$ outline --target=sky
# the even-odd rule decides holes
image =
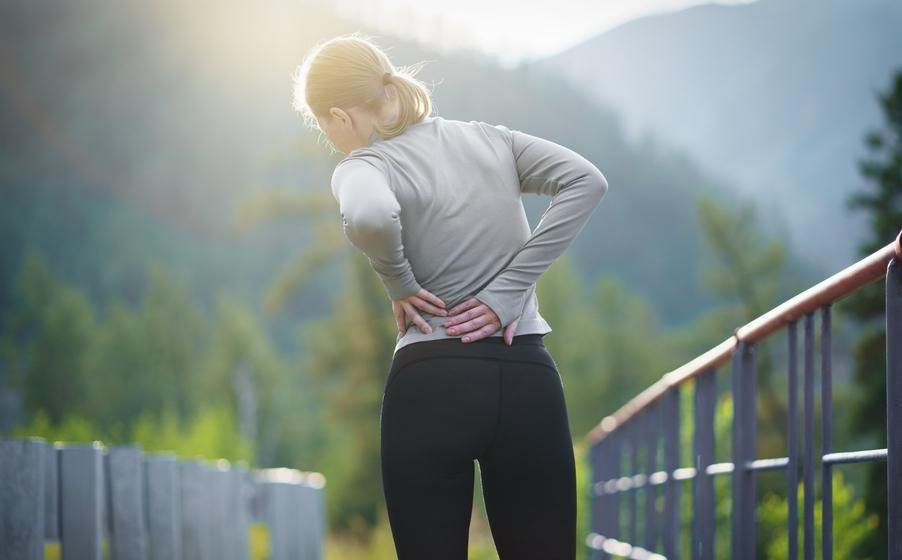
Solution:
[[[440,52],[463,48],[475,49],[496,58],[501,65],[510,67],[561,52],[591,37],[637,17],[676,10],[699,4],[716,3],[708,0],[456,0],[452,3],[447,0],[339,0],[335,4],[341,14],[365,21],[380,33],[393,35],[429,44]],[[750,0],[717,0],[724,4],[746,3]]]

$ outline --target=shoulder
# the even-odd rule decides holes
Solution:
[[[388,185],[389,181],[389,175],[385,159],[374,149],[367,147],[354,150],[336,164],[331,176],[331,190],[334,198],[339,199],[339,191],[343,186],[357,184],[364,184],[372,185],[381,183]]]
[[[500,139],[506,143],[511,145],[512,129],[502,124],[492,124],[484,121],[476,120],[471,120],[466,123],[481,133],[491,138]]]
[[[384,173],[388,172],[387,163],[387,159],[383,153],[371,146],[354,149],[349,153],[336,164],[333,174],[343,167],[347,167],[350,163],[350,167],[360,167],[361,164],[370,166]]]

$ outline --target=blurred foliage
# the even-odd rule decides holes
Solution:
[[[846,200],[850,208],[866,213],[870,228],[869,237],[858,246],[862,257],[875,251],[892,241],[902,226],[902,69],[893,74],[888,90],[878,95],[885,122],[883,128],[867,132],[864,139],[869,154],[859,161],[859,171],[869,185]],[[886,379],[885,280],[864,287],[839,304],[841,308],[851,314],[864,328],[854,348],[854,383],[852,428],[867,448],[882,448],[886,446]],[[880,559],[887,557],[886,488],[886,466],[882,463],[867,464],[867,489],[865,500],[868,511],[879,516],[874,538],[864,542],[857,553]]]
[[[309,413],[303,405],[308,402],[297,376],[291,376],[289,362],[275,350],[252,310],[225,296],[218,298],[215,316],[210,321],[188,300],[183,289],[158,266],[150,268],[150,285],[137,309],[120,301],[111,302],[103,315],[96,314],[84,296],[55,276],[42,256],[31,253],[17,276],[18,299],[4,320],[0,334],[0,354],[10,384],[24,395],[30,421],[15,431],[59,440],[99,440],[111,445],[135,441],[150,451],[171,450],[183,455],[242,460],[263,466],[292,465],[311,470],[302,460],[315,428],[303,420]]]
[[[836,470],[833,474],[832,486],[833,496],[833,530],[834,538],[833,557],[842,559],[853,558],[866,559],[855,553],[860,544],[873,537],[878,521],[878,515],[866,513],[863,500],[855,497],[851,486],[845,482],[842,471]],[[764,558],[778,560],[788,558],[787,513],[787,501],[784,495],[770,493],[764,497],[758,509],[758,530],[760,534],[759,541],[764,550]],[[816,558],[822,558],[822,500],[816,497],[814,505],[814,554]],[[799,553],[802,553],[803,533],[802,515],[799,515],[798,533]],[[800,514],[803,501],[803,485],[799,483],[797,496]]]

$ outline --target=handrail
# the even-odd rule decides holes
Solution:
[[[586,443],[590,446],[601,441],[618,427],[659,399],[671,388],[729,360],[740,342],[756,342],[807,313],[817,309],[826,304],[837,300],[885,276],[887,264],[894,258],[902,262],[902,230],[893,241],[870,255],[795,296],[742,326],[735,329],[733,335],[713,348],[663,376],[611,415],[607,416],[585,436]]]

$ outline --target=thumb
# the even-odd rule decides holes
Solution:
[[[397,326],[399,331],[402,335],[406,333],[405,315],[405,311],[399,305],[395,310],[394,314]]]
[[[508,346],[512,346],[512,340],[516,332],[516,330],[519,319],[516,319],[507,326],[504,330],[503,337],[505,342]]]

